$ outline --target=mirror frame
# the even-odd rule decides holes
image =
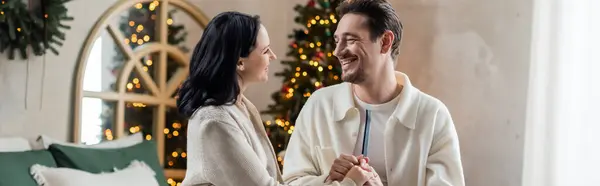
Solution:
[[[81,136],[81,129],[82,99],[85,97],[113,100],[117,101],[117,108],[124,107],[125,100],[130,101],[140,101],[160,104],[158,107],[158,112],[166,113],[166,105],[175,106],[174,102],[164,100],[171,99],[165,92],[176,91],[178,84],[171,82],[162,75],[158,77],[160,85],[156,85],[153,79],[150,84],[149,90],[153,95],[149,96],[141,95],[125,95],[120,84],[124,83],[128,75],[136,68],[142,68],[132,62],[138,60],[142,56],[153,52],[160,51],[160,56],[159,69],[163,67],[166,72],[166,60],[167,55],[172,55],[179,62],[183,62],[186,68],[188,64],[190,58],[177,48],[167,43],[167,24],[161,24],[158,30],[159,36],[158,42],[152,42],[133,50],[122,42],[124,38],[118,29],[108,23],[111,20],[138,3],[147,3],[155,1],[155,0],[119,0],[105,11],[97,20],[87,36],[79,53],[73,77],[72,102],[71,123],[72,123],[70,140],[74,143],[80,143]],[[106,28],[117,46],[121,49],[128,60],[125,66],[118,76],[116,82],[118,86],[117,90],[113,92],[96,92],[83,90],[83,82],[88,58],[95,41]],[[203,29],[204,29],[210,20],[203,12],[194,5],[185,0],[158,0],[160,3],[159,10],[161,12],[156,21],[166,23],[168,9],[171,5],[182,10],[188,15]],[[118,108],[115,114],[116,121],[114,128],[114,140],[125,136],[124,126],[119,124],[123,124],[124,116],[124,109],[120,114]],[[164,135],[156,135],[156,140],[160,165],[164,167]],[[185,177],[185,170],[177,169],[164,169],[166,177],[181,178]],[[176,73],[171,79],[185,79],[188,75],[187,68],[184,71]],[[157,122],[164,125],[154,125],[154,134],[161,134],[165,126],[163,122]],[[142,81],[151,80],[147,73],[140,74]],[[158,121],[164,121],[164,114],[162,114],[163,120]],[[121,95],[127,97],[122,99]]]

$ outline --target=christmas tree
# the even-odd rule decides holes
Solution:
[[[186,169],[186,138],[187,120],[184,116],[179,114],[176,108],[171,108],[167,107],[166,114],[166,121],[154,121],[154,116],[157,111],[157,106],[134,102],[126,102],[124,112],[126,134],[131,134],[141,132],[147,140],[151,140],[154,135],[165,135],[165,163],[164,168],[175,169]],[[134,50],[138,47],[142,46],[146,43],[158,41],[158,34],[157,24],[168,24],[168,43],[178,47],[185,52],[189,51],[182,43],[187,35],[183,25],[174,25],[173,17],[174,11],[169,11],[166,23],[158,23],[159,9],[159,0],[147,3],[139,3],[129,10],[126,15],[121,18],[119,29],[126,38],[124,42]],[[107,109],[103,114],[103,125],[104,133],[103,140],[112,140],[113,136],[111,129],[114,127],[115,112],[116,104],[109,102],[105,104]],[[134,69],[129,76],[126,86],[126,93],[135,94],[151,95],[152,93],[145,87],[138,73]],[[143,70],[150,73],[147,73],[156,81],[157,68],[155,68],[154,61],[159,61],[159,53],[152,53],[140,59],[143,66]],[[117,76],[123,68],[128,59],[121,53],[119,48],[115,47],[116,53],[112,70],[113,74]],[[167,58],[167,80],[171,78],[180,66],[169,55]],[[164,133],[156,134],[153,133],[153,125],[157,122],[166,122]],[[113,91],[118,91],[116,81],[110,86]],[[171,96],[175,97],[176,93]]]
[[[308,98],[315,90],[327,86],[340,83],[341,67],[336,57],[332,56],[335,48],[335,43],[333,37],[338,21],[338,17],[335,10],[341,0],[309,0],[305,6],[297,5],[294,9],[298,14],[295,19],[296,23],[303,25],[303,29],[296,29],[288,37],[293,40],[290,44],[287,56],[294,60],[281,62],[288,66],[281,72],[276,73],[276,76],[283,78],[283,84],[281,90],[272,94],[272,99],[276,102],[268,107],[267,111],[262,111],[263,114],[268,114],[274,116],[274,122],[270,121],[265,122],[267,132],[277,154],[287,149],[285,148],[294,129],[294,123],[301,109]],[[282,162],[281,155],[278,160]]]

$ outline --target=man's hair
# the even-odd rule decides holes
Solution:
[[[370,38],[373,42],[387,30],[390,30],[394,35],[394,40],[391,47],[392,51],[391,56],[395,60],[399,54],[399,48],[401,41],[403,26],[398,16],[390,3],[385,0],[344,0],[337,8],[338,15],[342,17],[346,14],[359,14],[365,16],[367,19],[367,23],[370,33]]]

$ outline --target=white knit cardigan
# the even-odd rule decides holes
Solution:
[[[277,163],[276,156],[264,128],[260,115],[254,105],[247,100],[244,96],[240,96],[241,100],[235,105],[209,106],[198,109],[188,122],[187,148],[188,154],[186,175],[182,185],[189,186],[215,185],[220,186],[279,186],[283,182]],[[351,179],[347,178],[340,182],[334,182],[327,185],[353,186],[357,185]]]

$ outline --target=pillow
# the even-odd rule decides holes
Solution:
[[[147,186],[159,186],[159,185],[155,178],[155,172],[143,162],[135,160],[130,163],[129,166],[121,170],[115,169],[115,171],[110,173],[104,173],[94,174],[79,170],[68,168],[55,168],[37,164],[33,165],[30,172],[32,177],[34,178],[39,186],[117,186],[130,186],[134,185]]]
[[[156,174],[156,179],[160,185],[167,186],[168,184],[164,175],[164,171],[159,162],[157,151],[157,144],[153,141],[143,141],[142,143],[128,147],[120,148],[103,149],[93,148],[85,148],[74,146],[69,146],[57,144],[51,144],[48,150],[52,153],[58,167],[63,167],[77,169],[92,173],[109,172],[116,168],[121,169],[128,166],[131,161],[135,160],[139,160],[144,162],[152,168]]]
[[[56,167],[56,164],[50,152],[45,150],[31,150],[33,151],[15,152],[0,152],[0,186],[37,186],[36,182],[30,175],[30,167],[35,164],[43,165],[49,167]]]
[[[24,138],[16,137],[3,137],[5,138],[0,138],[0,152],[20,152],[27,151],[31,150],[31,145],[30,145],[28,140]]]
[[[134,134],[114,140],[100,142],[102,143],[92,145],[78,144],[60,141],[45,135],[40,135],[37,140],[38,144],[44,149],[48,149],[50,145],[54,144],[58,144],[68,146],[80,147],[85,148],[118,148],[129,147],[140,143],[144,141],[142,132],[139,132]]]

